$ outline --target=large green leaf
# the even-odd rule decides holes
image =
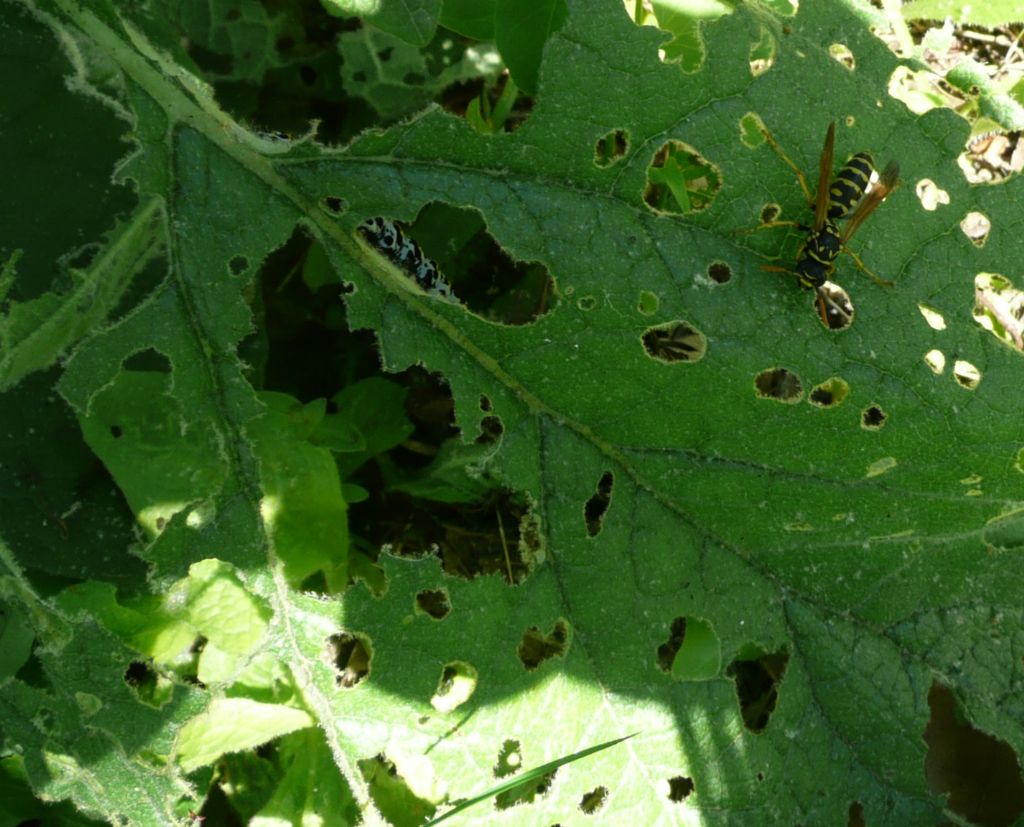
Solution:
[[[196,474],[194,491],[141,552],[162,585],[204,558],[226,559],[273,613],[262,652],[283,663],[368,823],[381,823],[358,762],[383,754],[423,801],[468,797],[494,783],[493,770],[511,752],[530,767],[636,731],[630,742],[557,771],[546,792],[506,808],[468,810],[463,824],[569,823],[588,794],[605,787],[604,803],[587,824],[833,824],[859,808],[867,824],[931,825],[940,819],[944,802],[928,790],[924,770],[929,688],[947,685],[975,725],[1022,749],[1022,713],[1013,693],[1021,680],[1017,519],[1021,498],[1020,357],[972,320],[973,275],[1015,267],[1022,181],[971,190],[955,163],[968,126],[947,111],[915,118],[883,91],[896,60],[847,6],[806,3],[785,25],[746,7],[703,28],[706,60],[687,74],[657,56],[664,34],[632,25],[618,0],[568,2],[568,18],[546,41],[533,113],[513,134],[483,135],[439,108],[335,150],[306,142],[279,146],[250,134],[220,111],[205,87],[109,8],[55,0],[45,4],[63,44],[101,55],[121,78],[119,106],[132,113],[136,153],[123,168],[142,196],[163,199],[168,240],[169,277],[129,314],[82,342],[68,362],[58,388],[86,429],[131,377],[124,360],[152,350],[166,358],[170,377],[149,395],[165,401],[178,438],[205,449],[218,474]],[[501,418],[502,439],[486,470],[529,500],[539,532],[530,575],[515,588],[496,576],[465,580],[444,574],[436,561],[384,558],[387,594],[375,597],[360,583],[341,596],[317,598],[291,590],[261,503],[283,473],[258,444],[269,419],[235,351],[253,324],[246,290],[255,267],[300,224],[318,238],[344,282],[350,324],[376,330],[388,370],[420,363],[446,377],[466,442],[478,436],[484,416]],[[74,644],[101,650],[82,663],[52,655],[72,634],[35,606],[33,629],[51,647],[41,665],[49,681],[12,680],[2,688],[8,737],[28,750],[64,746],[63,775],[39,759],[28,774],[38,792],[100,815],[110,806],[135,823],[166,823],[185,779],[162,765],[171,737],[197,705],[192,689],[162,714],[128,698],[121,678],[130,655],[90,622],[74,632]],[[855,323],[839,333],[824,329],[794,278],[760,269],[786,246],[784,230],[745,234],[772,201],[798,222],[809,215],[792,173],[766,143],[749,140],[749,113],[756,114],[812,180],[827,123],[837,120],[837,155],[866,148],[901,161],[904,182],[851,244],[894,288],[872,284],[845,258],[836,275],[854,298]],[[359,223],[375,215],[410,221],[434,200],[476,210],[511,257],[547,266],[559,298],[533,325],[507,326],[422,293],[356,234]],[[656,214],[642,199],[652,158],[671,139],[699,153],[722,185],[706,210],[682,215]],[[644,333],[677,322],[687,324],[703,358],[668,363],[647,352]],[[736,698],[750,664],[776,663],[777,697],[756,721]],[[344,686],[328,653],[344,635],[359,638],[370,657],[368,676]],[[757,376],[779,367],[800,379],[801,394],[787,405],[758,392]],[[958,227],[968,210],[985,213],[993,229],[979,248]],[[951,204],[925,211],[914,190],[927,177],[948,193]],[[610,165],[595,164],[595,147],[620,130],[625,153]],[[753,74],[748,54],[775,40],[771,70]],[[91,712],[88,746],[66,746],[82,715]],[[423,594],[445,594],[448,612],[421,612]],[[42,707],[62,710],[61,728],[39,724]],[[163,774],[123,773],[128,755]],[[835,43],[853,53],[856,70],[832,58]],[[301,714],[291,714],[265,733],[301,726]],[[603,489],[603,515],[586,506]],[[10,562],[6,582],[23,585]],[[144,783],[146,799],[126,796]]]

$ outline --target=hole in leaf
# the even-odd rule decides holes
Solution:
[[[614,477],[610,471],[605,471],[598,482],[595,493],[588,500],[584,509],[584,514],[588,536],[593,537],[600,533],[605,514],[610,504]]]
[[[715,677],[719,674],[721,663],[720,640],[709,623],[699,618],[676,617],[671,624],[668,639],[657,648],[657,662],[659,669],[670,674],[677,680],[705,680]]]
[[[660,304],[657,294],[650,291],[645,290],[640,293],[637,309],[640,313],[647,316],[652,315],[656,312]]]
[[[687,322],[674,321],[646,329],[642,337],[642,343],[648,355],[657,360],[668,363],[683,362],[696,362],[703,358],[706,352],[707,342],[703,334]]]
[[[480,77],[452,84],[443,91],[440,103],[445,110],[460,118],[464,118],[479,133],[489,135],[514,132],[526,122],[533,108],[533,98],[526,94],[514,84],[506,71],[494,80]]]
[[[784,368],[772,368],[760,372],[755,379],[755,387],[758,397],[777,400],[784,403],[793,404],[799,401],[803,394],[802,385],[797,375]]]
[[[774,36],[766,27],[762,27],[759,38],[752,46],[748,55],[748,62],[752,77],[758,77],[768,72],[774,63],[775,58],[776,44]]]
[[[132,661],[124,674],[124,681],[130,686],[137,689],[139,687],[148,682],[155,683],[155,673],[152,669],[150,664],[140,661]]]
[[[733,678],[744,724],[751,732],[762,732],[766,727],[777,705],[779,688],[788,664],[789,654],[783,650],[772,653],[760,653],[753,651],[746,656],[741,656],[732,662],[726,671],[727,676]]]
[[[891,73],[887,87],[888,95],[901,102],[912,112],[919,115],[928,111],[936,106],[935,92],[939,91],[943,96],[943,105],[958,106],[963,102],[945,94],[936,83],[938,79],[935,73],[930,69],[915,71],[906,66],[899,66]]]
[[[232,275],[237,276],[241,275],[247,271],[249,267],[248,259],[244,256],[240,255],[236,255],[229,260],[229,268]]]
[[[957,163],[969,183],[998,183],[1024,168],[1024,144],[1020,139],[1021,133],[1017,131],[1006,133],[999,129],[979,133],[969,140],[966,150],[958,156]]]
[[[630,16],[637,25],[655,26],[673,36],[661,45],[658,56],[665,64],[676,64],[685,74],[698,71],[706,59],[706,50],[701,29],[703,24],[717,18],[725,12],[725,4],[709,4],[697,11],[695,6],[688,10],[674,9],[671,5],[659,3],[645,3],[642,8],[638,3],[635,10],[630,5]]]
[[[775,203],[769,203],[764,205],[760,213],[760,219],[761,223],[765,224],[773,222],[778,218],[781,213],[781,208],[779,204]]]
[[[125,682],[135,693],[141,702],[158,709],[171,700],[174,688],[173,682],[154,670],[150,662],[133,661],[127,669],[124,675]]]
[[[852,303],[846,291],[834,282],[826,281],[821,288],[821,292],[827,297],[826,310],[826,318],[823,322],[829,330],[841,330],[849,327],[852,323],[855,313]],[[816,295],[814,299],[815,312],[820,317],[818,306],[819,299]]]
[[[449,595],[445,589],[425,589],[416,594],[415,604],[417,611],[428,615],[437,620],[442,620],[450,613],[451,609]]]
[[[442,713],[449,713],[467,701],[475,691],[478,683],[478,672],[472,665],[461,661],[457,661],[445,665],[436,690],[430,702],[433,708]]]
[[[852,71],[856,67],[854,56],[850,49],[845,44],[839,43],[834,43],[829,46],[829,52],[830,56],[847,69]]]
[[[935,182],[927,178],[919,181],[916,186],[915,191],[923,208],[928,211],[934,211],[941,205],[948,205],[950,201],[949,193],[939,187]]]
[[[826,408],[841,404],[849,393],[849,384],[840,377],[832,377],[814,388],[810,393],[808,398],[810,403],[820,407]]]
[[[975,276],[975,305],[972,311],[973,318],[982,327],[1004,343],[1018,350],[1024,350],[1024,291],[1018,290],[1009,279],[999,274],[981,272]]]
[[[337,671],[336,684],[343,688],[352,688],[368,676],[372,657],[372,647],[367,639],[360,635],[342,632],[331,636],[328,640],[328,654],[331,662]]]
[[[877,430],[883,427],[886,421],[887,417],[883,409],[876,405],[871,405],[863,410],[861,420],[862,427],[871,430]]]
[[[972,824],[997,825],[1012,825],[1024,809],[1024,786],[1016,754],[1008,743],[973,727],[951,690],[933,682],[928,695],[930,717],[923,736],[928,748],[925,760],[925,773],[929,788],[934,794],[948,796],[947,803],[951,810]]]
[[[543,634],[538,627],[532,626],[525,633],[517,649],[517,654],[527,671],[534,671],[544,662],[552,657],[563,657],[568,649],[569,635],[569,625],[564,619],[560,619],[554,625],[551,633],[547,635]]]
[[[960,223],[960,228],[972,243],[977,247],[983,247],[987,240],[991,229],[991,221],[982,213],[976,211],[972,211],[967,213],[963,220]]]
[[[131,355],[124,359],[122,365],[123,369],[127,371],[150,372],[168,374],[172,373],[172,365],[169,358],[153,348],[147,348]]]
[[[491,770],[496,778],[504,778],[519,771],[522,764],[521,744],[518,740],[509,739],[504,741],[498,754],[497,761]]]
[[[577,301],[577,307],[583,311],[589,311],[593,309],[597,306],[597,301],[595,297],[591,295],[586,295],[578,297]]]
[[[425,84],[427,78],[423,74],[416,72],[408,72],[403,77],[403,83],[408,86],[421,86]]]
[[[393,47],[387,47],[378,51],[377,54],[378,59],[382,62],[386,62],[390,60],[394,50]]]
[[[358,228],[359,235],[363,238],[394,265],[409,277],[411,282],[415,284],[427,294],[447,301],[453,301],[451,285],[439,269],[437,263],[424,253],[414,238],[410,236],[402,225],[390,219],[375,217],[363,222]]]
[[[676,776],[669,779],[667,784],[668,788],[666,797],[671,801],[677,803],[682,801],[688,797],[695,789],[695,785],[691,778],[683,776]]]
[[[595,147],[595,164],[600,167],[607,167],[619,161],[626,153],[628,149],[628,135],[624,130],[618,129],[608,133],[598,141]]]
[[[976,389],[980,383],[982,377],[980,371],[971,363],[964,360],[956,360],[953,369],[953,375],[957,382],[962,386],[970,390]]]
[[[124,433],[122,428],[118,425],[111,425],[110,430],[111,436],[116,439],[121,437]]]
[[[407,228],[395,222],[390,222],[398,232],[397,243],[391,233],[381,233],[380,249],[403,269],[409,269],[400,263],[402,244],[414,244],[422,259],[431,262],[460,301],[474,313],[493,322],[510,325],[529,324],[555,307],[554,283],[544,264],[536,262],[522,262],[512,259],[488,231],[482,215],[476,209],[458,207],[440,202],[431,202],[422,209],[414,223]],[[410,262],[415,257],[411,254],[406,258]]]
[[[79,247],[64,256],[63,259],[68,270],[86,270],[91,266],[101,251],[101,247],[99,244],[89,243]]]
[[[198,668],[199,660],[208,642],[206,637],[198,635],[189,648],[186,659],[175,663],[175,674],[188,683],[201,687],[205,685],[198,678]]]
[[[943,352],[937,349],[932,349],[925,354],[924,359],[925,362],[935,375],[939,375],[944,371],[946,358]]]
[[[406,825],[423,823],[433,817],[436,812],[436,806],[424,798],[418,797],[416,790],[427,787],[431,779],[417,779],[417,783],[410,784],[405,780],[396,764],[382,753],[372,758],[358,760],[357,765],[367,784],[370,795],[386,823]],[[411,766],[410,771],[417,772],[422,768]]]
[[[944,316],[937,310],[925,304],[918,304],[917,307],[928,325],[933,329],[939,331],[946,329],[946,322]]]
[[[489,444],[494,444],[499,441],[504,431],[504,427],[500,417],[492,415],[481,418],[480,424],[480,433],[476,438],[475,442],[482,445]]]
[[[724,284],[731,280],[732,273],[731,268],[726,262],[716,261],[710,264],[707,271],[709,278],[713,281],[719,284]]]
[[[435,460],[443,475],[429,465],[405,483],[385,492],[373,491],[368,501],[352,511],[352,527],[374,547],[390,546],[391,552],[401,557],[418,558],[431,554],[439,554],[445,574],[465,579],[499,572],[510,585],[524,581],[542,554],[543,547],[537,518],[524,503],[524,497],[502,489],[491,489],[486,482],[464,474],[453,474],[449,468],[451,454],[446,450]]]
[[[479,404],[480,410],[484,412],[491,412],[493,409],[493,405],[490,399],[485,394],[480,396]]]
[[[687,620],[683,617],[676,617],[671,624],[668,639],[658,646],[656,661],[659,669],[666,674],[671,673],[671,669],[677,653],[683,642],[685,635]]]
[[[342,215],[348,208],[347,201],[339,196],[324,196],[321,202],[322,207],[328,212],[334,215]]]
[[[710,206],[721,187],[721,174],[715,166],[705,159],[692,147],[677,140],[669,140],[658,150],[647,170],[647,182],[643,196],[645,203],[656,212],[666,214],[685,214],[702,210]]]
[[[590,815],[598,812],[605,803],[609,794],[609,789],[603,786],[599,786],[583,795],[578,808],[585,814]]]
[[[504,810],[513,807],[532,803],[539,797],[544,795],[549,789],[558,769],[556,769],[525,781],[520,785],[501,793],[495,797],[495,809]]]
[[[338,392],[339,376],[363,376],[366,365],[380,363],[375,338],[366,331],[350,331],[346,319],[346,306],[339,299],[344,290],[324,248],[300,228],[296,228],[287,242],[269,254],[257,268],[264,318],[260,334],[255,332],[242,342],[239,356],[250,365],[263,365],[259,382],[264,389],[284,392],[303,400],[329,398]],[[303,359],[301,353],[320,353],[318,360]]]
[[[861,802],[852,802],[848,811],[848,823],[847,827],[866,827],[864,819],[864,811]]]

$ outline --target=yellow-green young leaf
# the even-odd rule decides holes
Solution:
[[[337,770],[321,730],[311,727],[279,739],[277,750],[281,766],[286,769],[282,776],[275,774],[276,784],[269,799],[262,800],[260,808],[248,823],[252,827],[279,827],[285,825],[309,823],[331,827],[348,827],[359,822],[360,816],[349,792]]]
[[[197,631],[188,620],[181,606],[168,606],[165,596],[146,596],[122,603],[118,599],[116,590],[111,584],[99,582],[85,582],[60,595],[58,603],[62,610],[71,613],[87,613],[101,622],[106,629],[114,634],[125,644],[152,658],[157,663],[170,663],[195,641]]]
[[[323,571],[331,586],[339,586],[345,583],[348,546],[347,506],[342,496],[339,475],[331,453],[328,449],[311,444],[303,435],[307,430],[301,408],[296,407],[295,416],[272,409],[249,426],[249,431],[259,458],[263,485],[261,512],[267,530],[285,567],[287,578],[297,586],[314,572]]]
[[[222,755],[252,748],[280,736],[313,725],[313,719],[305,711],[276,704],[261,703],[241,698],[225,698],[212,701],[208,709],[183,726],[175,743],[175,754],[180,765],[188,772],[212,763]]]
[[[232,567],[218,560],[210,559],[196,563],[190,568],[189,577],[172,591],[173,600],[183,600],[189,621],[201,634],[222,651],[237,657],[250,654],[265,634],[269,617],[268,609],[244,587]]]

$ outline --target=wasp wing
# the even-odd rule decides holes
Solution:
[[[849,240],[859,227],[896,187],[898,183],[899,173],[899,165],[895,162],[890,162],[879,178],[860,202],[846,221],[841,238],[843,245]]]
[[[827,214],[829,203],[829,188],[831,183],[834,154],[835,123],[831,122],[828,128],[820,161],[818,184],[814,206],[815,212],[815,218],[813,227],[815,231],[820,230],[824,223]]]

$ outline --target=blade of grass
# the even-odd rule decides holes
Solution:
[[[480,802],[516,788],[540,777],[562,766],[608,748],[635,736],[636,732],[623,737],[598,744],[531,769],[472,798],[461,802],[452,809],[440,816],[426,823],[423,827],[433,827],[454,815]]]

